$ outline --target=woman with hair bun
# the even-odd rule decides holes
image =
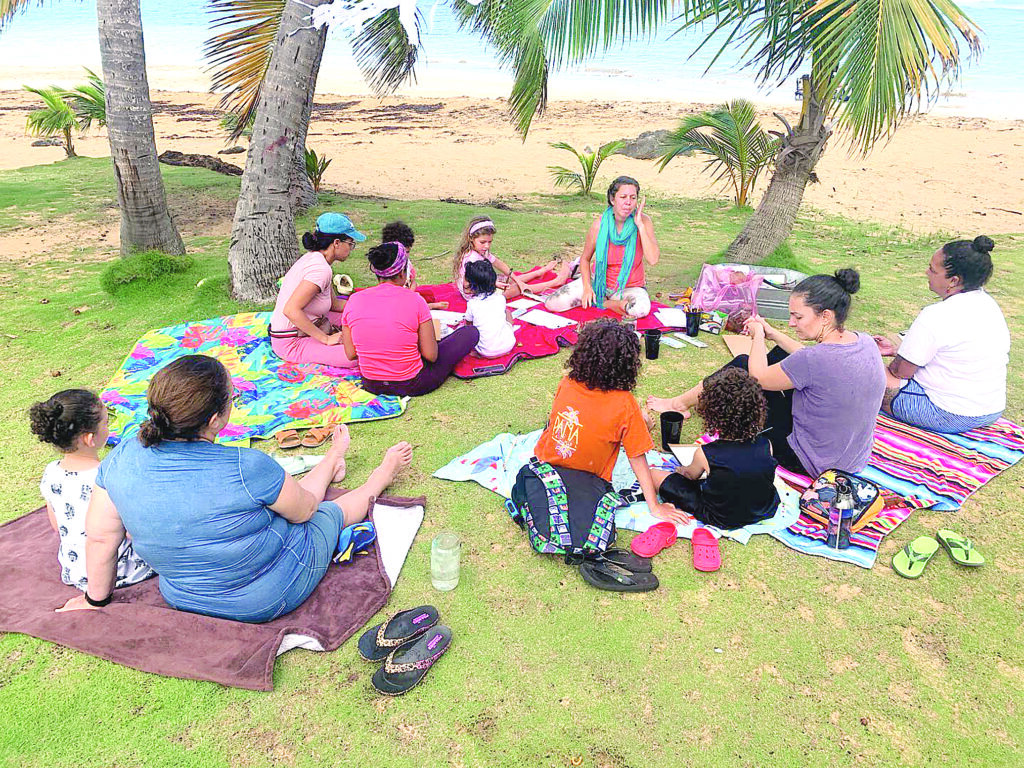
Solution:
[[[796,286],[789,301],[789,326],[795,330],[799,342],[756,316],[747,321],[746,332],[752,336],[751,354],[738,356],[726,366],[744,367],[762,386],[769,406],[765,424],[775,460],[787,470],[815,477],[830,468],[856,473],[864,470],[870,456],[876,419],[885,389],[885,373],[877,347],[871,336],[845,328],[853,294],[860,289],[859,273],[852,269],[839,269],[832,275],[819,274],[807,278]],[[673,410],[688,416],[690,408],[696,405],[704,386],[703,382],[673,399],[649,398],[648,407],[657,412]],[[771,340],[776,346],[768,353],[765,340]]]
[[[1010,336],[1002,310],[984,288],[993,271],[991,255],[995,243],[986,236],[947,243],[933,254],[926,273],[929,287],[942,300],[923,308],[900,344],[882,336],[874,336],[882,356],[894,357],[887,369],[887,386],[883,409],[902,422],[940,433],[959,433],[991,424],[1001,416],[1006,404],[1006,383]]]
[[[123,441],[100,463],[86,525],[88,587],[83,596],[70,599],[62,611],[102,607],[112,600],[118,548],[129,532],[135,550],[160,576],[159,590],[168,604],[179,610],[246,622],[267,622],[297,608],[321,581],[338,546],[341,529],[365,519],[371,497],[379,496],[412,459],[412,448],[406,441],[391,447],[363,485],[333,501],[324,501],[328,485],[344,478],[349,436],[344,425],[334,428],[333,441],[323,461],[297,482],[276,461],[261,451],[213,442],[230,419],[234,389],[228,372],[216,358],[194,354],[173,361],[152,377],[147,394],[150,416],[136,436]]]
[[[317,363],[341,367],[352,367],[356,362],[346,355],[339,329],[345,300],[332,292],[333,263],[346,260],[359,242],[363,242],[367,237],[357,230],[348,218],[340,213],[327,212],[318,217],[314,231],[304,233],[302,243],[307,252],[292,265],[282,280],[268,330],[273,350],[280,358],[293,363]]]

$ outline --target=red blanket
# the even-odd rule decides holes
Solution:
[[[560,348],[575,345],[578,335],[578,324],[600,317],[620,318],[617,314],[606,310],[577,308],[561,313],[554,313],[575,321],[576,325],[558,329],[547,329],[520,321],[516,332],[517,344],[510,352],[499,358],[480,358],[472,354],[463,359],[454,369],[454,376],[467,379],[506,373],[518,360],[544,357],[556,354]],[[448,301],[448,311],[461,312],[466,311],[466,302],[451,282],[446,284],[418,286],[417,290],[428,302]],[[652,301],[652,311],[650,315],[637,321],[637,330],[658,329],[664,330],[668,328],[660,324],[654,314],[654,310],[666,306]],[[547,280],[556,276],[550,271],[537,280]]]

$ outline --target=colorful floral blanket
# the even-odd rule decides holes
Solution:
[[[400,398],[370,394],[359,387],[359,377],[346,370],[318,364],[292,364],[279,359],[272,350],[266,331],[271,312],[240,314],[181,324],[148,332],[135,345],[100,396],[112,411],[110,444],[115,444],[133,435],[147,416],[146,391],[150,378],[161,368],[176,358],[192,354],[205,354],[219,359],[230,372],[236,392],[231,421],[217,439],[227,442],[242,442],[254,438],[267,439],[279,430],[390,418],[401,414],[406,406]]]

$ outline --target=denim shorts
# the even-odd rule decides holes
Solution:
[[[891,401],[890,408],[892,415],[901,422],[939,433],[953,434],[960,433],[992,424],[1002,415],[1002,411],[988,415],[972,417],[956,415],[937,407],[930,399],[918,382],[911,378]]]

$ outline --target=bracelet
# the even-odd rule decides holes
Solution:
[[[106,606],[112,602],[112,593],[108,594],[105,598],[98,600],[91,598],[87,589],[84,594],[85,601],[92,607],[101,608]]]

